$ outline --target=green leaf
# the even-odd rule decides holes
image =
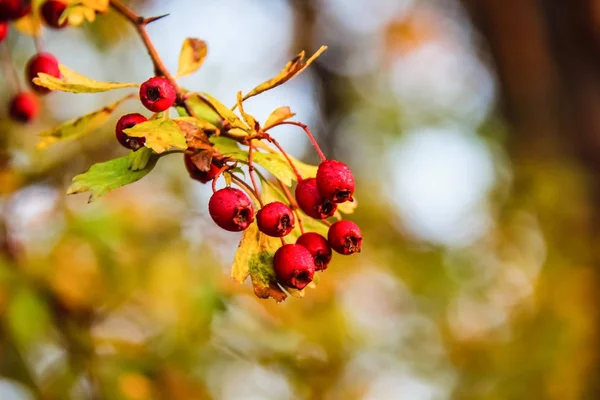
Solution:
[[[273,175],[285,185],[287,186],[291,186],[293,182],[298,179],[284,157],[279,157],[279,155],[275,153],[266,153],[257,151],[253,153],[253,159],[255,163],[263,167]]]
[[[304,163],[289,155],[288,156],[289,158],[298,170],[300,174],[304,179],[316,176],[317,169],[318,167]],[[257,148],[263,149],[269,152],[269,154],[285,162],[286,166],[292,171],[292,178],[295,182],[296,177],[288,163],[285,157],[278,151],[273,149],[264,143],[256,140],[255,144]]]
[[[234,112],[215,98],[210,95],[210,94],[202,92],[200,94],[214,109],[220,116],[222,118],[229,123],[230,127],[234,128],[238,128],[247,133],[247,134],[252,131]]]
[[[34,83],[52,90],[57,90],[66,92],[81,93],[96,93],[125,88],[137,88],[140,84],[130,83],[104,82],[96,81],[75,72],[60,63],[59,67],[62,77],[61,79],[44,73],[39,73],[37,78],[32,79]]]
[[[70,140],[78,138],[90,133],[105,123],[117,107],[124,101],[132,98],[132,96],[128,96],[120,100],[99,110],[73,120],[64,123],[52,129],[40,133],[39,136],[44,137],[37,146],[38,149],[42,149],[63,140]]]
[[[267,119],[264,125],[264,129],[265,131],[277,124],[295,116],[296,114],[291,112],[290,108],[288,106],[284,106],[278,108],[271,113]]]
[[[146,139],[144,145],[152,149],[159,154],[164,152],[173,148],[186,149],[187,145],[186,139],[181,129],[177,123],[170,119],[160,119],[156,120],[150,120],[136,125],[122,131],[129,136],[136,137],[143,137]]]
[[[151,149],[146,147],[142,147],[136,151],[131,153],[129,157],[129,169],[132,171],[137,171],[144,170],[148,165],[152,157],[155,153]]]
[[[305,60],[305,52],[303,51],[290,61],[277,76],[262,83],[256,87],[243,97],[244,100],[281,85],[301,73],[305,69],[322,53],[328,48],[325,46],[321,46],[314,55],[307,60]]]
[[[247,162],[248,156],[248,152],[241,149],[236,141],[225,137],[211,137],[210,140],[216,150],[223,155],[231,157],[235,160],[243,162]]]
[[[177,76],[180,77],[191,74],[198,70],[202,65],[207,54],[207,46],[205,42],[199,39],[193,38],[186,38],[182,45],[179,58]]]
[[[132,168],[135,164],[138,168],[141,163],[137,158],[144,158],[132,152],[127,156],[118,158],[105,162],[92,165],[89,170],[74,177],[70,186],[67,191],[67,194],[73,194],[91,191],[90,202],[100,197],[117,188],[130,184],[139,180],[148,174],[154,167],[158,159],[157,154],[152,154],[143,169],[135,170]]]
[[[287,296],[278,285],[276,281],[273,269],[273,256],[280,244],[278,239],[269,237],[261,233],[258,229],[256,223],[253,223],[243,232],[241,240],[235,255],[232,267],[232,278],[239,283],[243,283],[250,275],[255,294],[260,298],[267,298],[272,297],[278,302],[283,301]]]
[[[186,104],[191,110],[195,117],[206,121],[220,129],[223,125],[223,120],[211,105],[197,94],[191,94],[186,100]],[[188,117],[190,116],[186,110],[186,108],[182,106],[178,106],[176,107],[178,114],[182,117]]]

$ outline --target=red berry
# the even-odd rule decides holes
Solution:
[[[208,205],[209,213],[216,224],[223,229],[234,232],[245,230],[254,220],[254,211],[250,200],[246,194],[237,188],[226,187],[215,192],[210,199]]]
[[[275,253],[273,262],[275,275],[278,281],[284,285],[290,287],[295,288],[300,290],[307,286],[313,280],[315,269],[313,258],[309,251],[304,247],[297,244],[286,244],[279,248]]]
[[[292,230],[294,228],[295,220],[292,210],[284,203],[276,201],[263,206],[257,213],[257,224],[260,231],[269,236],[276,237],[282,237],[288,235]]]
[[[13,120],[25,123],[29,122],[34,119],[37,115],[39,110],[39,103],[37,97],[33,93],[29,92],[23,92],[16,95],[12,100],[10,104],[10,115]]]
[[[332,250],[327,241],[322,235],[314,232],[308,232],[303,234],[297,239],[296,244],[303,246],[310,252],[314,260],[317,271],[327,269],[329,263],[332,257]]]
[[[298,183],[295,193],[297,202],[301,210],[309,216],[316,219],[324,219],[333,215],[337,209],[337,205],[326,199],[319,193],[316,180],[315,178],[308,178],[310,179],[303,180]]]
[[[217,177],[221,170],[220,166],[215,163],[215,160],[211,163],[208,171],[201,171],[195,164],[192,159],[192,155],[186,153],[184,156],[184,160],[185,166],[191,178],[198,181],[202,183],[207,183],[211,181]]]
[[[66,27],[68,23],[66,19],[62,23],[58,23],[62,14],[67,7],[67,5],[65,2],[57,0],[48,0],[42,5],[41,10],[41,14],[45,23],[48,27],[56,29],[60,29]]]
[[[348,201],[352,201],[352,196],[355,189],[355,184],[353,175],[350,169],[344,163],[334,160],[326,160],[319,165],[316,177],[317,184],[319,191],[323,197],[335,203],[342,203]]]
[[[135,137],[129,136],[122,131],[129,128],[130,128],[140,123],[147,121],[146,117],[138,113],[132,113],[122,116],[117,122],[115,130],[117,139],[122,146],[128,149],[137,150],[144,146],[146,139],[143,137]]]
[[[328,242],[332,249],[341,254],[348,255],[361,251],[362,241],[362,234],[357,224],[348,220],[342,220],[335,223],[329,228],[328,235]]]
[[[26,77],[32,89],[40,94],[46,94],[50,92],[50,90],[44,87],[34,84],[32,80],[40,73],[45,73],[58,78],[61,76],[57,59],[50,53],[41,52],[32,57],[27,64],[26,69]]]
[[[0,22],[0,44],[5,39],[8,33],[9,26],[8,23],[4,22]]]
[[[0,0],[0,21],[9,21],[18,19],[24,16],[30,12],[31,8],[31,0]]]
[[[172,106],[176,98],[176,91],[173,85],[164,77],[154,77],[149,79],[141,85],[139,93],[142,104],[151,111],[156,112],[161,112],[166,110]]]

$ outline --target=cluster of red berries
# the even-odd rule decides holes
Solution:
[[[41,73],[45,73],[55,77],[60,77],[60,73],[57,60],[52,54],[45,52],[39,52],[28,61],[25,71],[26,80],[33,92],[26,91],[22,91],[16,94],[10,102],[9,113],[13,120],[24,123],[29,122],[37,116],[39,109],[39,103],[37,95],[46,95],[51,91],[35,84],[31,81]],[[0,0],[0,43],[6,39],[8,33],[9,27],[8,23],[23,17],[31,12],[31,0]],[[62,13],[67,7],[67,3],[59,0],[48,0],[42,4],[40,10],[42,18],[46,26],[55,29],[65,28],[66,21],[61,24],[59,22]]]
[[[276,252],[272,262],[277,280],[283,285],[301,290],[312,281],[315,271],[321,271],[326,269],[332,257],[332,250],[343,255],[349,255],[360,251],[362,244],[362,234],[357,224],[348,220],[341,220],[330,225],[327,238],[315,232],[304,233],[297,239],[295,244],[284,244]],[[299,208],[310,217],[321,220],[331,217],[337,209],[337,204],[352,200],[355,186],[352,172],[345,164],[334,160],[325,160],[319,166],[316,178],[301,180],[296,187],[295,195]],[[247,229],[255,218],[253,205],[249,197],[242,191],[236,188],[226,187],[215,192],[209,200],[209,213],[215,223],[224,230],[236,232]],[[256,214],[257,228],[265,235],[282,238],[290,233],[295,225],[294,213],[290,206],[278,201],[265,204]],[[185,164],[191,177],[205,183],[217,178],[221,168],[213,164],[208,172],[201,171],[192,163],[191,156],[185,155]]]

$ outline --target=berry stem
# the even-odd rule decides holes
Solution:
[[[253,157],[254,145],[251,139],[248,145],[249,146],[248,155],[248,163],[249,173],[253,188],[257,195],[260,193],[259,192],[258,186],[257,184],[255,174],[253,161]],[[263,203],[259,195],[257,199],[262,209]]]
[[[313,135],[309,129],[308,126],[300,122],[292,121],[282,121],[275,124],[270,128],[277,126],[284,125],[292,125],[297,126],[303,129],[307,135],[313,146],[317,152],[322,162],[327,159],[321,149]]]
[[[268,135],[265,135],[265,139],[277,147],[278,149],[283,155],[292,169],[297,178],[298,182],[302,181],[303,179],[295,165],[292,161],[287,153],[278,142],[278,141]]]
[[[250,195],[256,198],[258,202],[262,205],[260,198],[255,190],[249,185],[247,183],[230,172],[228,172],[233,182],[235,182],[241,189],[245,191]]]

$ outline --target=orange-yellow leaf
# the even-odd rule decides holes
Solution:
[[[199,39],[193,38],[187,38],[183,43],[180,53],[178,65],[177,76],[178,77],[186,76],[195,72],[201,67],[207,54],[207,46],[205,42]]]
[[[292,112],[288,106],[284,106],[278,108],[271,113],[267,119],[264,125],[264,130],[267,130],[279,123],[295,116],[296,114]]]
[[[281,72],[277,76],[262,83],[253,89],[242,98],[244,100],[276,87],[286,82],[301,73],[305,69],[322,53],[327,49],[327,46],[321,46],[314,55],[307,60],[305,60],[305,52],[303,51],[298,54],[295,58],[288,62]]]

